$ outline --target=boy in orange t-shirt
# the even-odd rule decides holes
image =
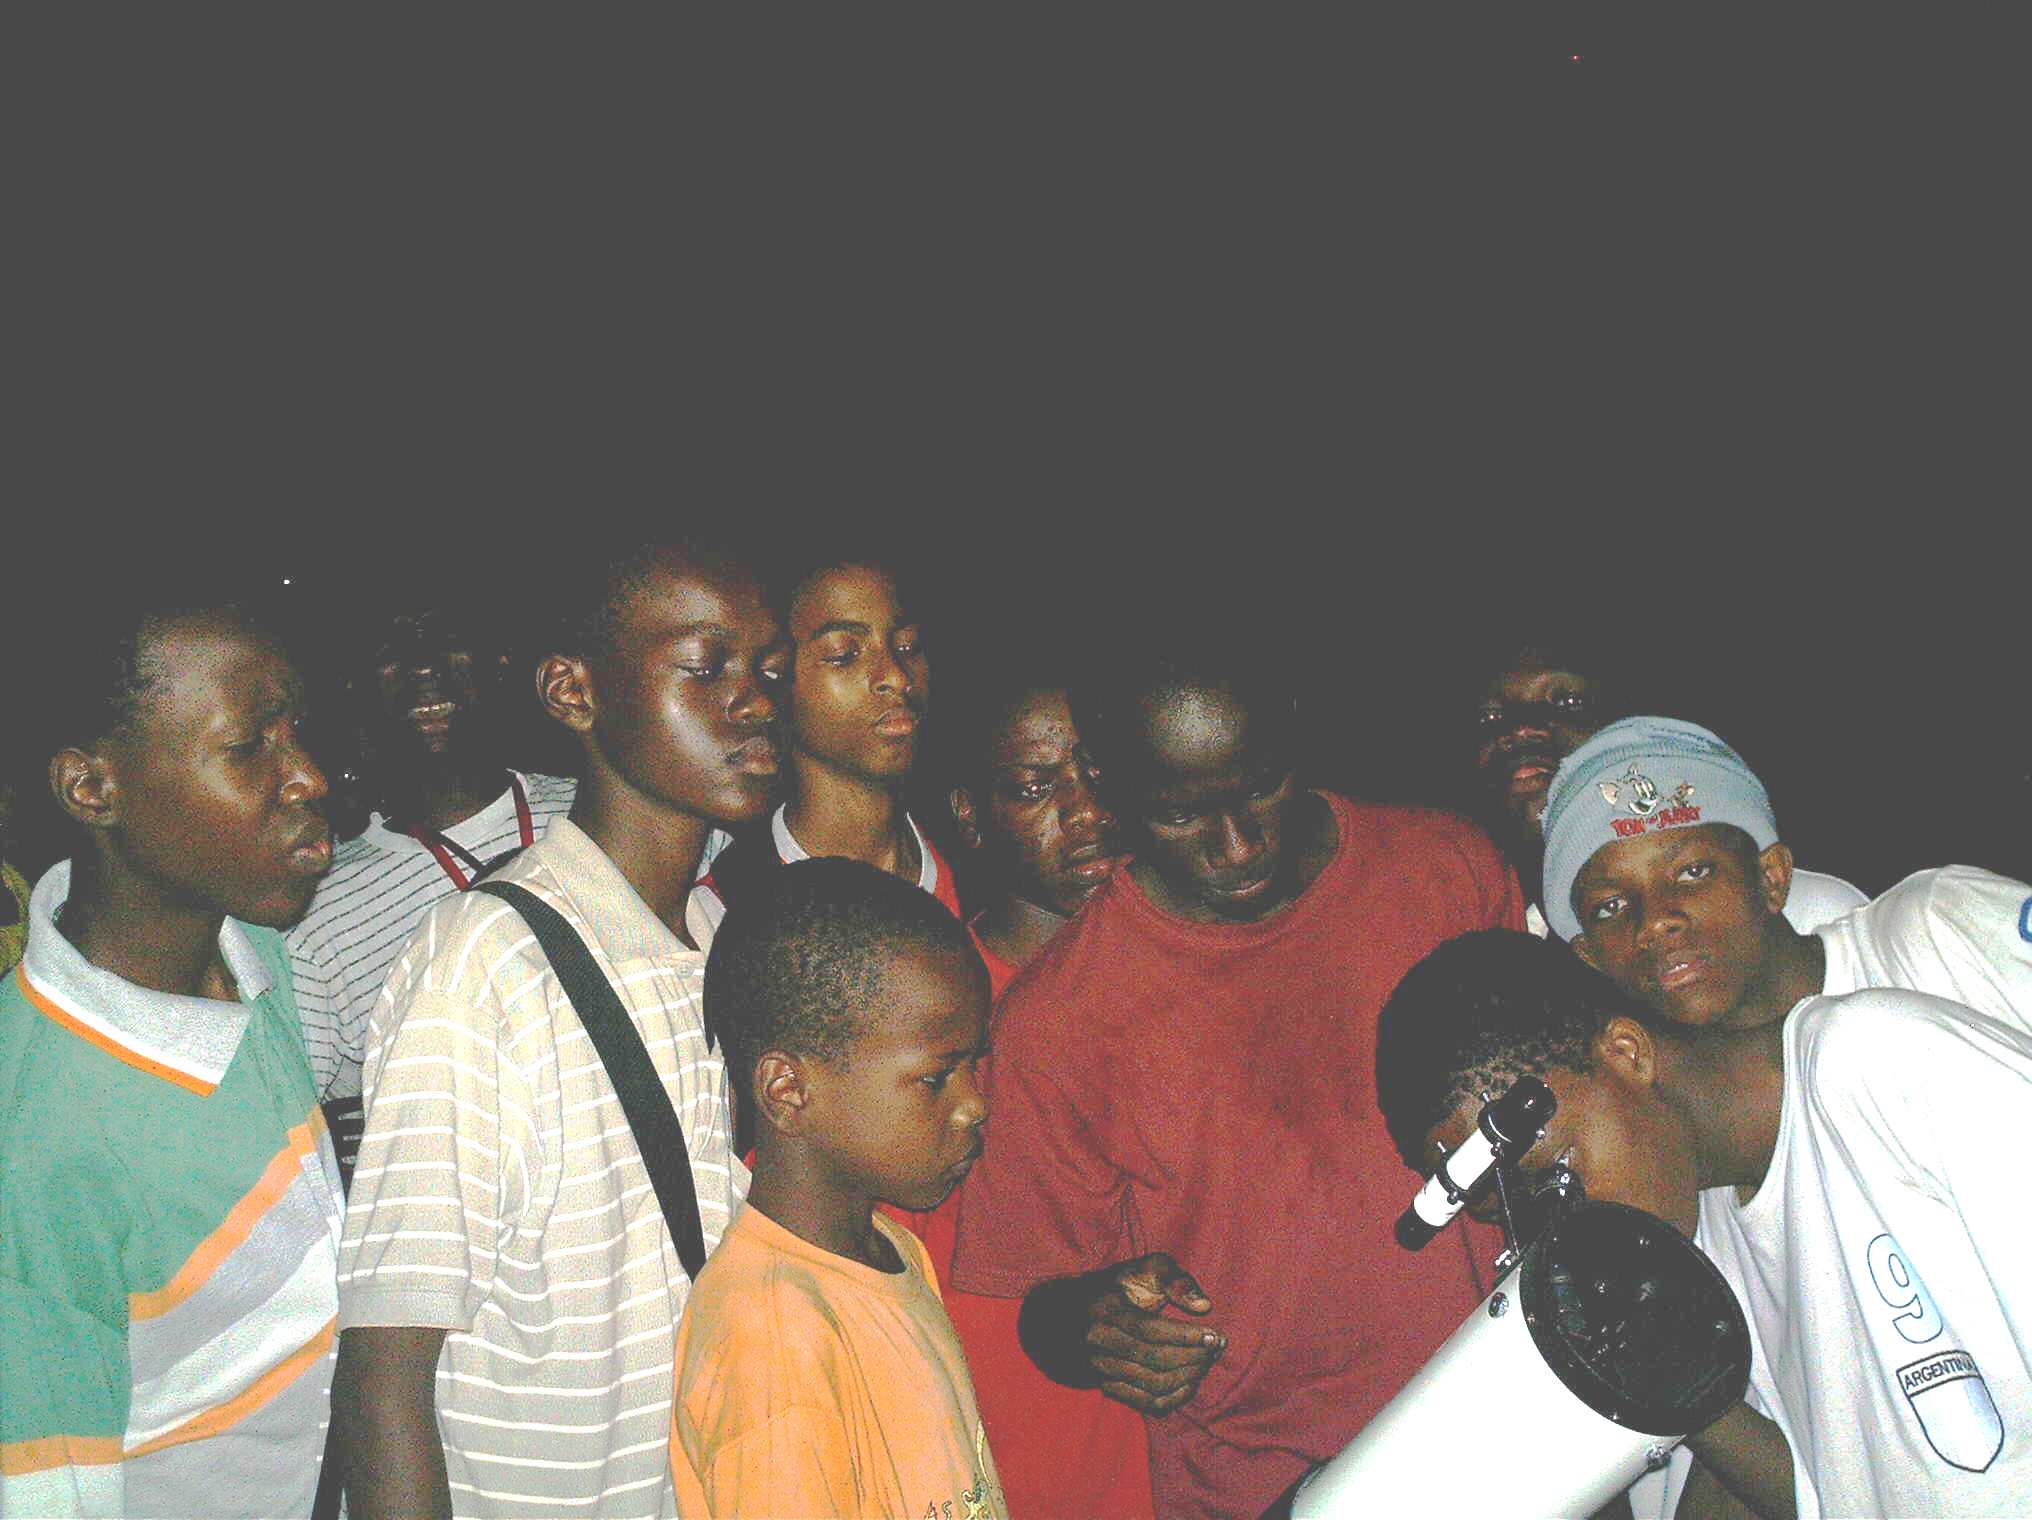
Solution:
[[[959,1183],[980,1153],[987,1106],[975,1079],[987,1043],[988,977],[961,924],[928,894],[869,865],[832,857],[789,864],[744,893],[715,934],[704,989],[710,1027],[727,1041],[730,1073],[747,1082],[758,1118],[754,1178],[746,1203],[697,1280],[678,1330],[671,1455],[679,1512],[684,1517],[961,1515],[998,1520],[1006,1511],[964,1357],[924,1249],[908,1231],[876,1213],[877,1203],[929,1211]]]

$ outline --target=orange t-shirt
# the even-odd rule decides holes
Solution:
[[[743,1207],[695,1283],[678,1329],[671,1455],[678,1511],[681,1517],[946,1516],[1001,1520],[1006,1511],[964,1358],[922,1247],[907,1231],[878,1215],[875,1222],[906,1265],[901,1274],[884,1273],[805,1242],[753,1207]]]
[[[967,1358],[984,1420],[1001,1466],[1004,1500],[1010,1520],[1151,1520],[1154,1510],[1143,1416],[1093,1389],[1067,1388],[1048,1379],[1023,1352],[1016,1329],[1022,1300],[958,1292],[945,1282],[952,1260],[959,1214],[966,1194],[964,1183],[937,1209],[923,1214],[882,1205],[883,1213],[910,1228],[924,1243]],[[991,952],[970,924],[969,932],[989,971],[993,998],[997,1001],[1020,969]],[[993,1143],[992,1113],[986,1136]]]

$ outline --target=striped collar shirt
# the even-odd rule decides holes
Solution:
[[[461,1515],[653,1517],[674,1512],[668,1453],[675,1326],[690,1288],[636,1144],[603,1066],[535,939],[514,909],[491,895],[466,893],[436,905],[394,967],[368,1026],[366,1128],[349,1203],[341,1265],[341,1325],[447,1328],[435,1392],[454,1510]],[[746,1190],[747,1171],[731,1153],[731,1114],[724,1059],[706,1043],[701,998],[705,953],[687,948],[646,906],[609,858],[566,817],[495,877],[531,890],[557,910],[585,940],[638,1028],[685,1131],[707,1249],[715,1247]],[[686,927],[702,947],[711,937],[694,896]]]
[[[240,1001],[173,995],[138,986],[88,962],[54,925],[71,883],[68,862],[45,873],[31,900],[30,934],[23,961],[0,987],[0,1510],[0,1514],[308,1515],[318,1476],[333,1360],[340,1211],[337,1166],[315,1100],[292,1005],[280,935],[225,920],[218,939]]]

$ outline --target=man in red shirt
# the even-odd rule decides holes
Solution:
[[[1169,1517],[1257,1515],[1312,1464],[1334,1455],[1450,1333],[1481,1293],[1464,1235],[1412,1257],[1390,1232],[1406,1198],[1401,1163],[1377,1112],[1374,1076],[1376,1014],[1401,975],[1441,941],[1472,928],[1522,925],[1516,880],[1486,837],[1459,819],[1420,810],[1362,805],[1299,785],[1297,704],[1276,682],[1276,659],[1191,657],[1177,641],[1106,682],[1076,716],[1137,854],[1032,963],[997,1008],[990,1079],[996,1119],[963,1197],[952,1279],[961,1290],[1021,1298],[1024,1348],[1057,1381],[1095,1387],[1146,1414],[1156,1513]]]

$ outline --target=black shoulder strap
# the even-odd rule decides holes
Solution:
[[[663,1083],[631,1018],[581,937],[557,911],[525,888],[494,881],[481,881],[472,890],[493,894],[517,910],[532,930],[603,1063],[630,1126],[687,1275],[695,1280],[707,1257],[691,1168],[682,1129]]]

